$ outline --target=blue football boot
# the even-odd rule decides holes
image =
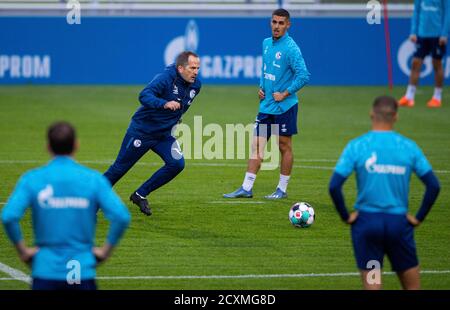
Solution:
[[[253,196],[253,194],[251,190],[249,191],[244,190],[242,186],[240,188],[233,192],[228,194],[224,194],[223,197],[226,198],[252,198]]]
[[[271,194],[264,197],[266,199],[271,199],[271,200],[287,198],[287,193],[283,192],[280,188],[277,188],[275,192]]]

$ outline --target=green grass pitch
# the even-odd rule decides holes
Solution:
[[[114,187],[133,215],[130,227],[110,260],[98,268],[100,289],[274,289],[361,289],[359,276],[330,274],[356,272],[348,227],[340,221],[328,195],[327,186],[335,162],[348,140],[370,130],[369,109],[375,96],[387,93],[399,98],[405,87],[397,87],[391,91],[384,87],[307,87],[298,94],[301,98],[298,121],[300,133],[293,140],[295,166],[288,190],[289,198],[279,202],[266,202],[262,197],[275,189],[279,174],[277,170],[260,172],[254,186],[254,199],[230,202],[221,198],[223,193],[232,191],[240,185],[245,171],[246,160],[187,160],[185,170],[172,182],[150,195],[154,215],[146,217],[127,201],[130,194],[163,163],[156,155],[150,152]],[[1,86],[0,94],[0,207],[3,207],[19,176],[27,170],[44,163],[49,159],[45,144],[45,131],[50,122],[62,119],[69,120],[76,125],[81,146],[75,159],[103,173],[116,156],[131,116],[138,106],[137,98],[141,86]],[[449,87],[444,92],[444,104],[441,109],[431,110],[425,107],[433,88],[421,87],[416,99],[416,107],[409,109],[402,108],[396,130],[413,139],[421,146],[434,168],[442,186],[440,197],[424,223],[415,231],[421,269],[438,273],[422,273],[423,289],[450,289],[450,256],[450,232],[448,222],[450,215],[450,120]],[[256,87],[205,85],[201,93],[183,119],[184,124],[192,124],[194,115],[203,115],[203,124],[214,123],[221,124],[252,123],[257,112]],[[307,229],[295,229],[287,219],[289,208],[295,201],[307,201],[313,205],[317,215],[315,224]],[[0,262],[29,274],[29,268],[20,262],[3,230],[0,234]],[[414,175],[411,183],[410,208],[415,213],[420,203],[425,188]],[[9,276],[0,272],[0,289],[28,289],[27,283],[5,279]],[[355,182],[353,176],[344,187],[347,202],[350,207],[355,199]],[[322,274],[314,277],[222,277],[242,275],[290,275],[294,274]],[[29,211],[21,223],[28,244],[32,242]],[[97,237],[98,245],[105,239],[107,223],[100,214]],[[400,285],[394,275],[384,275],[384,288],[399,289]],[[178,278],[181,276],[223,276],[207,278]],[[159,276],[159,278],[132,279],[139,276]],[[391,271],[386,262],[385,271]]]

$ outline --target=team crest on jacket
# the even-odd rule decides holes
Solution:
[[[140,147],[142,143],[141,140],[137,139],[135,139],[133,143],[133,145],[137,148],[139,148]]]
[[[277,52],[275,56],[276,59],[280,59],[282,55],[282,53],[281,52]]]
[[[195,97],[196,93],[196,91],[195,90],[191,90],[190,93],[190,98],[193,99]]]
[[[178,87],[175,85],[174,84],[173,93],[174,94],[178,95],[179,94]]]

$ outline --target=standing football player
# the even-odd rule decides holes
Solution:
[[[201,88],[201,83],[198,77],[200,66],[200,59],[194,52],[184,51],[176,59],[176,63],[168,66],[163,73],[157,75],[141,92],[139,98],[141,105],[133,116],[124,138],[118,155],[115,161],[104,174],[112,185],[116,184],[144,154],[151,150],[162,158],[165,164],[137,189],[130,195],[130,200],[139,207],[141,212],[148,216],[152,214],[147,197],[152,192],[172,180],[184,169],[185,163],[179,144],[172,135],[172,130],[179,121],[184,113],[188,110]]]
[[[448,40],[448,34],[450,30],[450,2],[447,0],[415,0],[414,7],[414,11],[411,23],[411,29],[410,40],[416,44],[416,51],[413,58],[411,72],[409,82],[406,93],[399,101],[399,106],[413,107],[416,101],[414,101],[422,64],[424,59],[427,55],[431,54],[433,66],[435,73],[435,87],[433,95],[426,105],[430,108],[437,108],[441,107],[442,101],[442,92],[444,80],[444,71],[442,63],[442,59],[446,53],[446,48]]]
[[[75,129],[67,122],[57,122],[49,127],[47,134],[48,140],[48,150],[53,157],[47,165],[27,172],[20,179],[2,211],[1,218],[9,239],[13,242],[22,261],[32,265],[32,289],[37,290],[95,290],[96,264],[107,259],[123,234],[130,221],[129,212],[103,176],[96,171],[82,166],[72,159],[77,147]],[[93,247],[95,237],[96,215],[98,207],[104,212],[105,216],[111,223],[107,239],[103,247]],[[23,237],[19,223],[25,212],[31,206],[32,213],[35,247],[28,247]]]
[[[416,143],[393,131],[394,124],[397,119],[397,101],[391,97],[383,96],[375,99],[371,112],[372,130],[348,143],[339,159],[329,185],[329,191],[336,208],[343,221],[351,225],[351,233],[356,261],[361,274],[364,289],[382,289],[381,272],[384,255],[388,255],[392,268],[397,274],[404,289],[420,289],[419,265],[414,238],[414,228],[421,224],[437,198],[440,188],[438,180],[434,174],[431,166],[421,150]],[[413,171],[427,187],[420,208],[415,216],[408,213],[408,199],[410,178]],[[358,186],[358,194],[355,206],[356,211],[349,214],[346,208],[341,187],[354,170]],[[368,275],[373,270],[378,273],[379,282]]]
[[[272,13],[271,24],[272,36],[263,40],[263,65],[258,94],[260,101],[259,112],[256,118],[255,131],[252,143],[252,155],[248,162],[248,166],[242,186],[234,192],[222,195],[226,198],[253,198],[252,188],[263,159],[264,148],[271,135],[277,135],[281,158],[281,162],[279,182],[275,192],[264,197],[268,199],[281,199],[287,197],[287,188],[293,165],[292,136],[297,134],[297,123],[298,101],[296,92],[309,82],[310,74],[307,69],[299,47],[287,32],[291,25],[289,12],[284,9],[277,9]]]

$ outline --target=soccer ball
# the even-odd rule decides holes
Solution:
[[[305,228],[310,226],[314,223],[315,217],[315,213],[313,207],[309,204],[305,202],[296,202],[291,208],[289,212],[289,219],[292,224],[296,227],[301,228]]]

